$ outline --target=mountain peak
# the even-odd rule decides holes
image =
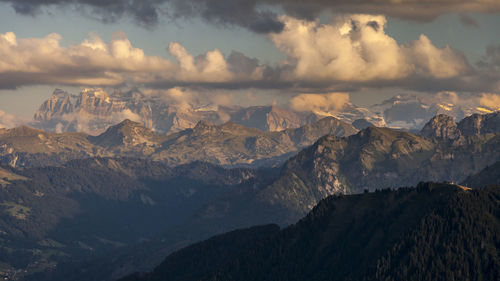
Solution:
[[[479,114],[474,114],[470,116],[465,118],[459,122],[458,127],[463,134],[464,135],[476,135],[488,133],[495,133],[500,132],[500,111],[492,113],[483,115]]]
[[[140,145],[146,143],[146,144],[150,143],[150,139],[154,137],[155,135],[153,131],[145,127],[141,123],[125,119],[125,120],[116,125],[110,127],[103,133],[95,137],[90,137],[95,143],[101,146],[108,147],[119,146],[123,145],[134,146]]]
[[[34,114],[34,120],[40,121],[44,121],[49,120],[55,117],[59,117],[65,114],[70,114],[73,110],[73,105],[71,101],[69,93],[60,89],[55,89],[53,93],[48,100],[45,101]]]
[[[200,120],[195,126],[193,129],[193,130],[198,131],[203,131],[208,129],[212,129],[216,127],[217,127],[214,123],[204,120]]]
[[[430,138],[447,139],[452,139],[450,140],[458,139],[461,135],[459,128],[453,117],[443,114],[439,114],[432,118],[423,128],[420,133],[422,136]]]
[[[356,119],[352,124],[356,129],[361,130],[365,129],[369,127],[373,127],[375,126],[374,124],[370,122],[365,119]]]
[[[26,126],[23,126],[25,125],[19,127],[8,129],[4,129],[4,134],[7,134],[11,136],[23,136],[21,137],[29,136],[33,136],[46,133],[44,131]]]
[[[129,119],[124,119],[123,121],[114,126],[113,126],[109,128],[116,127],[120,128],[129,127],[144,127],[141,123],[133,121]]]

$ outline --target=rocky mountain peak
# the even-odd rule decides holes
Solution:
[[[356,129],[361,130],[365,129],[366,128],[375,126],[374,124],[370,122],[365,119],[356,119],[352,124]]]
[[[134,121],[133,121],[129,119],[126,119],[114,126],[111,126],[110,129],[116,128],[121,129],[126,128],[143,127],[144,127],[141,123]]]
[[[89,113],[99,115],[97,116],[107,115],[112,104],[109,96],[104,90],[100,89],[84,89],[80,94],[76,102],[76,107],[81,111]]]
[[[457,139],[461,136],[461,132],[458,127],[458,126],[453,117],[443,114],[439,114],[431,119],[423,128],[420,133],[422,136],[430,138],[447,139],[453,139],[451,140]]]
[[[49,120],[56,117],[61,117],[62,115],[71,113],[73,110],[73,105],[71,102],[69,93],[59,89],[55,89],[53,93],[49,99],[44,102],[34,114],[34,120],[40,121],[44,121]]]
[[[352,125],[338,119],[334,117],[326,117],[321,119],[316,122],[306,125],[297,129],[287,129],[286,132],[295,143],[303,144],[307,144],[314,143],[318,137],[326,135],[334,135],[339,137],[343,137],[347,136],[352,135],[358,132]]]
[[[90,137],[91,141],[101,146],[110,147],[124,145],[134,146],[138,145],[147,144],[151,143],[151,139],[155,137],[155,133],[151,130],[143,126],[143,124],[127,119],[116,125],[110,127],[103,133],[95,137]]]
[[[193,129],[193,130],[198,131],[202,131],[214,129],[217,126],[214,123],[203,120],[202,120],[198,122],[197,123]]]
[[[474,114],[470,116],[465,118],[459,122],[458,127],[463,135],[478,135],[488,133],[495,133],[500,132],[500,111],[492,113],[483,115],[479,114]]]

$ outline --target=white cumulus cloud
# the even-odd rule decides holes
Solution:
[[[317,21],[302,20],[286,16],[279,17],[285,24],[284,31],[278,34],[271,34],[270,38],[277,48],[288,56],[288,64],[293,66],[293,71],[289,72],[286,79],[292,80],[296,79],[308,81],[334,81],[359,82],[403,79],[415,75],[439,79],[455,77],[467,72],[469,66],[464,56],[450,47],[438,48],[423,34],[418,39],[407,44],[399,45],[396,40],[385,33],[386,17],[378,15],[345,15],[336,17],[331,24],[321,24]]]
[[[23,85],[38,84],[64,84],[94,86],[116,85],[126,82],[135,84],[158,83],[218,83],[231,80],[233,76],[223,55],[219,50],[212,50],[194,59],[180,43],[171,43],[167,51],[176,59],[172,60],[158,56],[148,56],[142,49],[134,47],[123,32],[115,34],[111,42],[107,43],[94,34],[81,43],[65,47],[60,45],[61,36],[54,33],[41,38],[18,38],[12,31],[0,35],[0,88],[10,88]]]

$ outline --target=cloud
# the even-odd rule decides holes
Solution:
[[[11,128],[16,127],[21,125],[26,122],[25,121],[18,117],[0,110],[0,128]]]
[[[70,6],[74,8],[78,11],[86,15],[97,19],[103,22],[114,22],[123,17],[130,17],[136,23],[145,27],[152,27],[156,25],[162,12],[162,4],[168,1],[162,0],[104,0],[100,1],[90,0],[51,0],[47,1],[33,0],[0,0],[0,2],[5,2],[10,3],[13,9],[20,14],[34,16],[42,12],[44,8],[49,9],[53,7],[66,7]]]
[[[335,18],[332,24],[321,24],[317,21],[307,21],[285,16],[279,17],[285,24],[285,28],[282,33],[270,35],[272,42],[284,53],[288,56],[288,63],[294,66],[292,71],[286,74],[285,79],[322,82],[328,81],[349,82],[392,81],[406,79],[412,76],[416,76],[435,79],[446,79],[463,75],[469,71],[469,66],[464,55],[448,46],[441,48],[435,47],[426,35],[421,35],[419,39],[403,45],[399,45],[396,40],[385,33],[386,18],[382,16],[364,15],[343,15]]]
[[[437,93],[436,98],[436,102],[447,103],[455,104],[459,102],[461,100],[456,92],[444,91],[446,92],[441,92]]]
[[[196,89],[180,87],[174,87],[166,90],[156,90],[148,89],[141,92],[147,95],[158,98],[163,103],[169,106],[175,107],[179,109],[190,109],[205,106],[209,107],[228,106],[233,105],[235,101],[235,95],[232,91],[222,90]]]
[[[54,131],[58,133],[68,131],[68,127],[73,127],[73,130],[80,132],[85,132],[94,135],[102,133],[110,126],[114,125],[126,119],[145,124],[145,120],[140,116],[129,109],[123,109],[125,110],[113,112],[107,115],[101,115],[91,112],[87,112],[83,110],[65,114],[59,117],[58,121],[62,121],[55,125]]]
[[[284,24],[273,11],[280,8],[292,16],[303,19],[311,20],[317,18],[322,11],[330,11],[338,13],[350,13],[381,14],[406,20],[429,21],[441,15],[449,13],[457,13],[463,15],[470,13],[496,13],[500,11],[500,5],[499,1],[467,0],[426,0],[422,1],[408,0],[361,0],[357,1],[347,0],[311,0],[307,1],[299,0],[104,0],[100,1],[92,0],[50,0],[46,1],[34,0],[0,0],[2,2],[10,3],[17,13],[34,16],[46,9],[50,10],[54,7],[72,7],[86,15],[104,22],[114,22],[123,18],[129,18],[141,26],[149,28],[156,26],[162,17],[166,17],[170,19],[199,17],[211,23],[226,26],[239,26],[258,33],[278,33],[283,30]],[[466,16],[462,16],[461,21],[465,23],[474,25],[474,20]]]
[[[276,19],[276,14],[268,10],[262,11],[258,9],[258,0],[245,0],[241,1],[227,0],[193,0],[189,1],[181,0],[105,0],[101,1],[89,0],[52,0],[48,1],[30,0],[0,0],[0,2],[9,2],[16,12],[20,14],[35,16],[43,11],[43,8],[49,9],[53,7],[72,7],[85,15],[99,20],[104,23],[111,22],[115,22],[124,17],[130,18],[139,25],[147,28],[151,28],[157,25],[162,16],[173,18],[186,18],[199,17],[211,23],[225,26],[232,25],[243,27],[257,33],[281,32],[283,24]]]
[[[476,19],[473,18],[466,14],[461,14],[459,18],[462,24],[465,24],[463,25],[473,27],[477,28],[480,27],[480,26]]]
[[[266,1],[252,0],[193,0],[189,1],[181,0],[170,0],[168,13],[172,18],[183,18],[200,17],[210,22],[223,26],[234,25],[242,27],[257,33],[279,33],[283,28],[283,23],[279,21],[275,13],[269,10],[264,10],[260,9],[258,4]]]
[[[0,35],[0,88],[13,88],[24,85],[43,84],[57,84],[99,86],[114,86],[126,83],[140,85],[158,83],[173,84],[222,83],[233,81],[249,79],[244,73],[234,74],[229,70],[238,67],[229,65],[221,52],[216,49],[194,58],[180,43],[169,43],[168,52],[176,60],[171,60],[157,56],[149,56],[141,49],[134,47],[124,33],[116,33],[111,43],[106,43],[94,34],[79,44],[64,47],[60,45],[61,36],[54,33],[42,38],[29,38],[19,39],[12,31]],[[258,78],[259,74],[253,73],[253,79]]]
[[[306,111],[310,111],[322,115],[329,115],[333,112],[338,112],[342,110],[346,104],[348,104],[350,100],[350,97],[348,93],[329,93],[325,94],[300,94],[296,96],[291,99],[289,104],[290,108],[296,111],[302,112]]]
[[[458,13],[462,14],[469,13],[495,13],[500,11],[500,3],[496,1],[468,0],[421,0],[417,1],[413,0],[361,0],[357,1],[347,0],[313,0],[309,1],[295,0],[268,0],[267,3],[274,3],[282,5],[289,14],[306,19],[312,19],[317,17],[322,11],[329,10],[339,13],[356,13],[381,14],[406,20],[425,21],[430,21],[441,15],[451,13]]]
[[[480,105],[487,108],[488,109],[496,111],[496,110],[500,110],[500,95],[498,94],[493,94],[483,93],[480,99]]]
[[[494,73],[500,71],[500,44],[492,44],[487,46],[485,55],[480,61],[478,64],[480,68],[485,69],[490,72]]]
[[[171,42],[166,49],[171,58],[147,55],[144,50],[134,46],[124,33],[115,33],[110,43],[93,34],[80,43],[67,46],[61,46],[61,36],[54,33],[41,38],[18,38],[12,31],[0,35],[0,88],[14,88],[26,85],[71,85],[93,87],[126,85],[133,87],[164,89],[184,87],[211,89],[287,89],[294,93],[307,92],[344,92],[366,87],[395,87],[423,91],[456,91],[497,92],[500,88],[498,71],[500,64],[499,46],[489,46],[484,62],[476,69],[469,64],[463,53],[448,46],[437,48],[425,34],[411,42],[400,44],[385,32],[386,16],[357,14],[336,16],[329,25],[282,15],[278,18],[285,25],[282,32],[267,35],[272,42],[287,58],[274,65],[262,64],[256,59],[235,51],[226,56],[218,48],[197,56],[192,54],[178,42]]]

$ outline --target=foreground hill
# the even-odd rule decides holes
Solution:
[[[321,201],[307,216],[296,224],[281,230],[276,226],[270,225],[231,232],[193,245],[171,255],[151,273],[134,275],[121,279],[121,281],[151,281],[168,280],[172,281],[207,280],[274,280],[417,280],[497,280],[500,275],[500,239],[497,234],[500,230],[500,220],[499,187],[471,190],[455,185],[427,183],[412,189],[404,188],[394,191],[387,190],[351,196],[333,196]]]
[[[171,166],[189,163],[195,161],[203,161],[221,165],[274,166],[279,166],[289,157],[304,147],[310,145],[323,135],[332,134],[339,136],[346,136],[354,134],[358,131],[351,125],[331,117],[327,117],[316,122],[296,129],[290,129],[279,132],[265,132],[258,129],[248,128],[232,123],[217,125],[203,121],[199,122],[193,129],[187,129],[177,133],[168,135],[158,134],[139,123],[127,120],[109,128],[103,133],[97,136],[92,136],[81,133],[52,133],[26,127],[10,129],[0,129],[0,163],[16,167],[53,166],[60,165],[70,160],[94,157],[134,157],[166,162]]]

